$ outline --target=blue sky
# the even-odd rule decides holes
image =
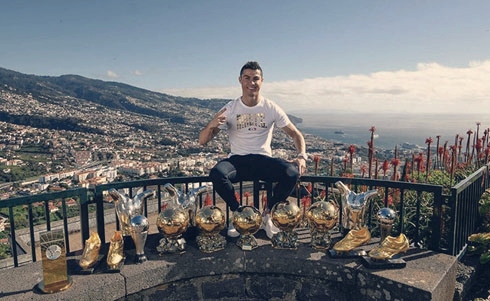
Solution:
[[[248,60],[257,60],[263,65],[265,81],[262,94],[275,100],[289,112],[317,111],[326,108],[333,112],[388,112],[477,113],[490,110],[490,20],[490,0],[473,1],[433,0],[429,1],[359,0],[332,1],[318,0],[270,0],[250,2],[225,0],[133,1],[124,0],[72,1],[61,0],[17,1],[0,0],[0,67],[30,74],[55,76],[73,74],[104,80],[121,82],[150,90],[177,95],[204,98],[231,98],[241,95],[237,79],[240,67]]]

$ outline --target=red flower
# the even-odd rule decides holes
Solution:
[[[264,191],[262,193],[262,206],[263,208],[267,208],[267,202],[268,204],[267,197]]]
[[[211,206],[212,204],[212,199],[209,193],[207,193],[205,198],[204,205],[205,206]]]
[[[309,191],[309,194],[311,194],[313,190],[313,186],[311,182],[309,184],[308,182],[307,189],[308,193]]]

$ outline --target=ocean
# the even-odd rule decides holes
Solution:
[[[477,122],[480,122],[479,137],[483,135],[484,130],[490,128],[490,112],[480,114],[380,114],[376,113],[362,114],[325,114],[309,113],[293,114],[303,119],[303,123],[296,125],[302,132],[314,135],[333,141],[367,147],[367,143],[371,136],[370,127],[375,126],[375,138],[374,143],[375,147],[385,149],[392,149],[405,143],[426,147],[425,141],[428,137],[432,137],[434,147],[436,142],[436,136],[440,135],[440,146],[447,141],[449,146],[454,145],[456,134],[464,138],[463,142],[468,140],[467,130],[473,130],[472,140],[476,133],[477,127]]]

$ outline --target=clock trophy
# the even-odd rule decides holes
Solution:
[[[68,273],[66,256],[65,241],[63,231],[62,229],[56,229],[56,230],[41,232],[39,236],[40,238],[40,245],[42,257],[43,279],[37,286],[42,293],[56,293],[68,289],[72,284],[72,280]]]

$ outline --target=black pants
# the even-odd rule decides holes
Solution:
[[[242,181],[262,180],[267,182],[278,183],[274,186],[272,199],[267,202],[269,210],[277,203],[286,199],[294,189],[299,177],[299,173],[297,165],[280,158],[274,158],[262,155],[252,155],[234,155],[217,163],[210,172],[209,176],[217,193],[222,197],[229,207],[231,211],[235,211],[239,206],[235,194],[233,184]]]

